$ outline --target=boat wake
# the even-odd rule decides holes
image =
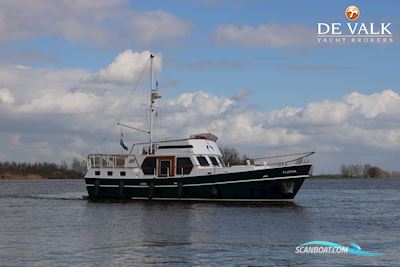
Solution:
[[[19,199],[44,199],[65,200],[84,200],[84,193],[82,192],[66,192],[68,193],[54,194],[26,194],[4,195],[0,196],[0,199],[10,198]]]

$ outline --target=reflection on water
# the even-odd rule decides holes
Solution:
[[[397,250],[400,244],[397,233],[400,225],[399,196],[400,180],[349,180],[307,181],[294,202],[252,203],[142,202],[94,202],[81,199],[85,193],[83,181],[0,181],[0,251],[0,266],[10,265],[15,266],[72,265],[83,266],[157,266],[161,265],[176,266],[233,265],[237,266],[256,265],[266,266],[271,265],[295,266],[302,265],[329,266],[333,264],[356,265],[370,264],[380,266],[400,261]],[[312,240],[324,240],[347,244],[354,241],[367,250],[385,253],[384,257],[369,259],[346,255],[295,255],[294,250],[297,245]]]

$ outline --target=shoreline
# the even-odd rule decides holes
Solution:
[[[4,173],[0,173],[0,180],[55,180],[72,179],[76,180],[83,179],[84,179],[84,176],[80,177],[72,177],[59,175],[58,177],[46,177],[42,175],[38,174],[22,174]]]

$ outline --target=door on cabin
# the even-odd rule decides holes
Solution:
[[[161,157],[158,159],[159,161],[158,167],[159,165],[158,172],[158,177],[169,177],[174,176],[174,161],[172,157],[164,158],[165,157]]]

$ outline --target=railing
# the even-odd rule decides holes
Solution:
[[[254,165],[258,166],[262,165],[267,166],[285,166],[297,164],[302,164],[309,163],[311,162],[310,157],[316,152],[312,151],[310,152],[306,152],[290,154],[272,156],[250,159],[254,161]]]
[[[160,175],[162,177],[168,177],[172,176],[171,173],[170,168],[149,168],[146,172],[146,168],[142,168],[138,164],[135,154],[128,155],[110,154],[88,154],[87,167],[90,168],[140,168],[147,175],[153,175],[154,177],[158,177],[162,170],[167,170],[166,176]],[[250,159],[253,163],[248,162],[247,166],[287,166],[297,164],[311,163],[310,158],[315,152],[305,152],[301,153],[271,156]],[[175,176],[182,176],[187,175],[193,172],[193,167],[196,167],[197,165],[192,166],[176,167],[175,166],[172,174]],[[209,174],[213,173],[213,174],[217,173],[217,169],[225,167],[213,166],[209,166],[211,171]],[[195,168],[195,169],[198,174],[199,169]],[[151,172],[147,171],[151,169]],[[186,170],[190,169],[190,171]]]
[[[141,168],[145,176],[146,175],[151,175],[154,177],[169,177],[173,176],[182,177],[185,175],[189,175],[193,171],[193,167],[184,167],[164,168],[160,167],[154,168]],[[171,172],[172,169],[172,174]]]
[[[132,156],[116,154],[90,154],[89,156],[88,154],[87,167],[90,168],[123,168],[123,167],[127,168],[131,167],[131,168],[135,167],[135,164],[137,167],[137,163],[136,158],[133,154]],[[128,161],[126,160],[129,159]]]

